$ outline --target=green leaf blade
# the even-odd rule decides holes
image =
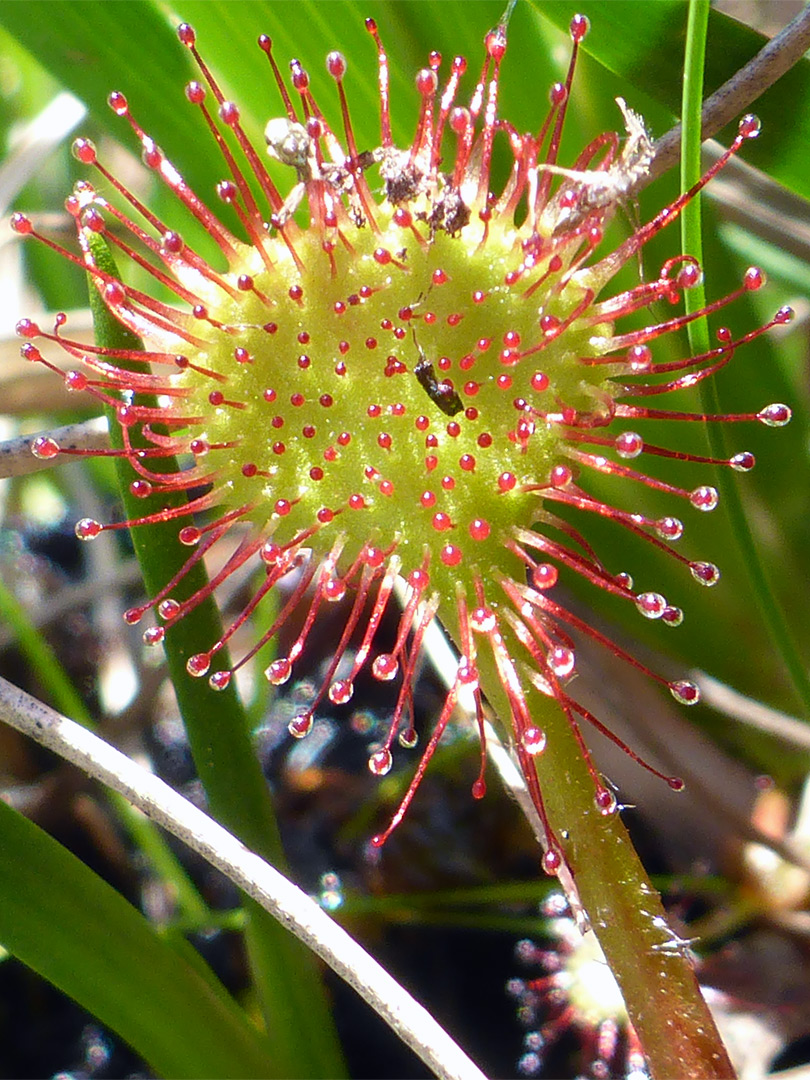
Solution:
[[[142,915],[117,892],[42,830],[0,800],[0,939],[10,952],[74,999],[125,1039],[159,1075],[170,1077],[260,1077],[268,1075],[273,1063],[267,1043],[248,1021],[243,1011],[212,978],[199,972],[199,958],[192,960],[159,936]]]

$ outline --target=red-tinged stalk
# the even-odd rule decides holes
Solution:
[[[370,752],[369,769],[380,777],[391,769],[395,744],[415,746],[412,699],[422,638],[436,616],[448,630],[460,655],[457,669],[402,805],[374,843],[379,847],[401,819],[462,695],[471,697],[482,742],[486,707],[493,707],[511,741],[543,827],[544,869],[571,873],[612,963],[628,968],[616,931],[653,958],[639,976],[617,971],[642,1042],[660,1070],[722,1075],[725,1068],[681,954],[667,950],[664,917],[623,834],[616,799],[585,747],[580,720],[606,730],[566,689],[577,669],[573,631],[587,635],[637,667],[644,666],[554,599],[558,578],[575,574],[669,626],[684,618],[663,596],[604,566],[581,530],[556,515],[556,505],[607,518],[681,562],[701,585],[715,585],[719,569],[673,550],[684,529],[677,517],[650,518],[588,494],[588,475],[596,471],[661,491],[701,512],[715,509],[718,494],[711,486],[678,487],[628,465],[644,454],[747,471],[755,462],[747,451],[722,461],[644,442],[646,420],[788,423],[788,406],[773,403],[748,414],[714,416],[648,407],[644,399],[692,387],[727,364],[738,348],[792,315],[782,308],[767,325],[737,339],[722,327],[710,352],[664,363],[653,359],[654,342],[764,284],[760,270],[749,269],[739,289],[702,310],[639,329],[622,329],[622,320],[659,299],[675,303],[702,275],[690,255],[671,258],[652,281],[606,296],[609,283],[759,129],[755,117],[745,116],[732,146],[697,184],[608,254],[599,254],[606,225],[634,182],[648,171],[653,151],[642,120],[619,98],[627,138],[604,133],[568,169],[556,164],[578,51],[588,21],[578,16],[570,24],[574,48],[567,79],[551,88],[549,110],[535,134],[522,134],[498,114],[499,77],[507,46],[505,23],[486,35],[483,69],[467,106],[456,103],[466,60],[455,57],[443,85],[438,53],[415,78],[421,108],[410,147],[393,144],[387,56],[373,19],[366,22],[377,49],[382,141],[372,150],[359,150],[344,89],[345,57],[330,52],[326,66],[336,85],[342,134],[337,134],[311,93],[307,71],[293,60],[288,91],[266,35],[260,38],[285,114],[267,123],[268,154],[295,174],[288,194],[279,192],[184,24],[177,31],[202,73],[186,90],[229,174],[217,195],[235,210],[244,235],[237,237],[201,202],[115,92],[109,102],[141,143],[144,161],[209,234],[228,268],[218,271],[106,170],[88,139],[76,140],[75,154],[128,202],[144,228],[83,181],[66,202],[76,222],[81,259],[37,237],[86,268],[111,314],[146,342],[145,354],[91,348],[67,338],[61,314],[51,333],[26,319],[18,325],[26,358],[49,365],[35,341],[55,344],[78,361],[64,380],[115,411],[134,497],[188,492],[189,502],[119,523],[78,522],[79,538],[154,521],[176,521],[189,561],[149,602],[124,613],[130,624],[156,613],[143,638],[153,646],[236,571],[259,569],[262,582],[219,639],[188,659],[188,672],[222,691],[299,610],[299,635],[264,671],[276,687],[291,679],[326,608],[347,600],[343,631],[312,702],[289,723],[291,736],[305,738],[323,701],[346,704],[362,671],[399,686],[387,735]],[[177,300],[166,303],[102,270],[95,258],[92,237],[103,237]],[[222,541],[231,554],[209,583],[181,601],[173,595],[189,570]],[[407,585],[392,648],[374,645],[399,578]],[[502,192],[491,191],[490,166],[496,137],[507,143],[513,166]],[[221,664],[225,646],[250,619],[257,627],[255,643],[231,666]],[[664,965],[670,988],[659,1001],[665,1023],[644,1015],[642,998]],[[686,706],[699,700],[696,685],[648,672]],[[620,920],[610,916],[612,882],[634,883]],[[271,626],[260,624],[261,601],[277,590],[281,596]],[[71,452],[45,436],[34,449],[44,459]],[[188,462],[184,472],[162,473],[159,459],[176,454]],[[37,236],[30,219],[18,213],[12,223],[21,234]],[[146,360],[150,372],[130,372],[130,362]],[[472,795],[486,793],[482,766]],[[298,224],[301,203],[308,207],[309,225]]]

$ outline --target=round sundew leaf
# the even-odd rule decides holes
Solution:
[[[403,558],[412,570],[427,549],[445,609],[441,616],[452,626],[456,622],[456,643],[472,656],[472,647],[465,638],[477,635],[486,654],[484,689],[504,718],[511,718],[518,754],[522,754],[527,783],[532,783],[537,809],[543,808],[526,736],[537,730],[548,731],[549,760],[542,753],[536,761],[550,800],[555,800],[555,820],[564,821],[570,808],[555,781],[563,772],[571,781],[583,820],[594,812],[593,776],[576,755],[581,752],[576,746],[570,773],[555,755],[573,743],[572,733],[559,713],[538,729],[533,712],[529,723],[528,699],[539,712],[566,699],[551,677],[544,621],[536,619],[532,610],[552,612],[534,597],[526,598],[524,576],[525,550],[516,553],[504,539],[536,548],[545,556],[549,553],[542,527],[540,533],[531,530],[543,516],[535,512],[535,494],[528,500],[526,487],[533,484],[542,490],[542,507],[554,506],[554,496],[570,496],[566,509],[577,509],[573,470],[554,454],[576,461],[576,445],[555,445],[557,425],[574,427],[570,442],[576,444],[580,426],[585,432],[607,426],[614,389],[598,366],[610,347],[608,318],[592,316],[589,277],[564,277],[569,264],[548,261],[554,243],[544,248],[543,241],[577,241],[576,227],[586,220],[595,227],[601,211],[611,204],[600,201],[598,184],[591,177],[582,182],[585,190],[596,192],[593,199],[566,203],[567,191],[563,182],[560,193],[541,209],[550,215],[535,236],[529,230],[521,237],[527,243],[509,248],[508,233],[513,223],[500,221],[460,243],[451,257],[441,227],[463,232],[464,224],[450,214],[452,206],[432,193],[433,202],[424,212],[441,236],[423,236],[416,254],[408,253],[412,235],[403,232],[402,246],[389,242],[387,221],[381,231],[380,248],[373,250],[366,235],[351,246],[353,259],[340,246],[336,255],[327,238],[319,251],[319,234],[289,243],[303,264],[298,282],[290,271],[292,260],[278,240],[269,245],[271,268],[237,248],[235,257],[224,244],[234,274],[242,275],[228,293],[228,303],[194,278],[188,266],[179,267],[184,282],[193,281],[202,306],[198,323],[188,333],[194,353],[183,374],[159,390],[186,392],[197,416],[194,423],[207,424],[215,436],[215,480],[224,479],[221,494],[225,511],[240,515],[259,532],[264,528],[297,555],[305,540],[323,560],[326,536],[336,536],[335,545],[344,544],[348,558],[356,557],[362,544],[363,571],[385,570],[386,579],[400,570],[393,560]],[[347,411],[350,407],[346,394],[331,415],[344,421],[336,435],[319,409],[332,409],[322,401],[326,393],[315,393],[321,369],[334,381],[329,367],[343,353],[334,317],[347,314],[336,309],[337,303],[359,311],[346,319],[349,366],[355,366],[354,394],[361,408],[362,424]],[[491,430],[480,430],[490,444],[477,444],[487,451],[498,435],[497,454],[482,455],[490,472],[468,480],[462,460],[469,459],[471,426],[480,418],[465,414],[463,422],[454,419],[458,413],[456,395],[480,396]],[[554,380],[550,405],[537,396],[546,391],[530,382],[532,405],[521,396],[512,401],[499,394],[531,395],[524,385],[513,388],[500,380],[525,357],[514,353],[521,338],[527,354],[549,360]],[[397,305],[418,308],[412,338],[407,326],[389,370],[376,363],[377,328],[367,324],[374,315],[386,335],[394,329],[392,313],[385,308],[386,297],[396,299]],[[481,385],[473,390],[448,385],[446,376],[460,382],[462,350],[451,344],[461,339],[450,333],[451,318],[477,330],[468,354],[482,372]],[[484,302],[491,295],[504,319],[492,315],[498,340],[489,360],[504,350],[500,362],[505,371],[483,357],[493,343],[482,344],[486,330],[464,309],[480,290]],[[417,455],[412,431],[404,438],[397,426],[404,412],[433,409],[436,444],[421,444]],[[575,863],[584,880],[591,857],[600,857],[594,847],[588,850],[588,830],[576,833],[570,841]],[[589,886],[595,917],[609,930],[618,922],[606,912],[604,890],[593,873]],[[280,383],[272,388],[253,381],[235,365],[250,364],[258,355]],[[524,687],[509,652],[521,647],[527,653],[537,679]],[[284,319],[274,349],[262,335],[272,333],[260,319],[262,305]],[[626,583],[607,577],[596,564],[587,564],[592,579],[605,587],[613,583],[626,602],[630,588]],[[114,288],[108,302],[115,315],[133,321],[122,286]],[[389,501],[387,510],[378,510],[371,528],[343,525],[354,515]],[[298,163],[300,181],[317,201],[316,183],[309,160]],[[485,601],[498,588],[506,592],[515,610],[485,606]],[[245,340],[236,351],[225,330],[219,338],[216,330],[236,324]],[[313,491],[328,470],[331,498],[320,503]],[[562,865],[562,847],[552,846],[545,865],[554,870]],[[273,426],[286,432],[278,438],[278,449],[261,435]],[[531,253],[525,270],[508,261],[519,252]],[[389,375],[392,387],[401,376],[403,395],[384,392]],[[428,366],[418,378],[414,361],[424,350]],[[279,566],[285,547],[266,560],[271,573]],[[489,177],[469,199],[477,211],[482,206],[474,202],[489,186]],[[376,750],[372,760],[388,765],[388,747]],[[367,482],[367,487],[353,487],[346,475],[350,471]],[[459,495],[472,490],[475,518]],[[423,488],[424,474],[436,472],[438,485]],[[239,429],[235,415],[243,411],[254,421]],[[569,554],[561,557],[569,570],[583,564]],[[275,412],[264,409],[275,400],[266,395],[284,393]],[[605,505],[603,514],[617,524],[621,516]],[[450,468],[452,445],[465,451]],[[312,714],[300,717],[300,731],[309,730]],[[459,295],[432,275],[447,275]],[[112,372],[108,376],[130,393],[124,378]],[[354,439],[351,449],[339,440],[346,431]],[[468,608],[478,605],[468,616],[458,594],[464,593]],[[470,275],[482,275],[484,285],[478,290]],[[660,288],[661,297],[672,299],[665,281]],[[382,583],[373,601],[380,612]],[[315,446],[330,468],[316,462]],[[597,241],[599,229],[594,227],[587,239]],[[452,693],[444,706],[448,715],[453,704]],[[207,378],[225,385],[211,390]],[[322,308],[327,298],[333,301],[333,311]],[[434,302],[432,291],[450,299]],[[410,627],[410,616],[402,623],[404,635]],[[207,658],[191,666],[207,669]],[[324,254],[334,259],[331,275]],[[320,258],[320,277],[311,270]],[[138,406],[127,405],[130,420]],[[279,465],[270,454],[292,463]],[[166,329],[154,322],[157,337]],[[540,740],[530,736],[528,742],[539,747]],[[330,530],[338,513],[345,516]],[[344,696],[334,682],[334,696]],[[399,506],[392,497],[405,494]],[[405,188],[411,181],[403,168]],[[353,224],[361,212],[354,206]],[[491,120],[487,120],[487,135],[492,134]],[[409,324],[411,316],[395,316]],[[621,872],[616,880],[632,880]],[[633,304],[617,302],[620,310]],[[355,357],[368,357],[364,366]],[[262,496],[251,502],[250,492]],[[413,282],[413,292],[403,291]]]

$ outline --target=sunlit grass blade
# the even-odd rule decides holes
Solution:
[[[168,944],[135,908],[66,849],[0,799],[0,941],[13,954],[81,1004],[121,1036],[163,1077],[262,1077],[272,1075],[273,1059],[269,1044],[210,973],[202,974],[200,960],[184,942]]]

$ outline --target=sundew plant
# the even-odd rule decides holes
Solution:
[[[537,842],[536,873],[558,879],[579,930],[591,926],[624,998],[635,1075],[734,1075],[694,972],[695,959],[642,868],[621,818],[625,795],[599,757],[610,744],[667,792],[680,793],[695,766],[677,754],[677,725],[661,733],[656,758],[600,713],[600,698],[632,717],[624,671],[641,676],[700,720],[701,671],[782,709],[810,699],[790,616],[802,564],[803,426],[787,424],[805,405],[790,333],[804,313],[804,264],[775,182],[766,234],[740,159],[754,163],[802,200],[803,60],[803,20],[702,115],[717,148],[700,162],[701,102],[762,47],[756,33],[700,4],[370,4],[193,4],[175,14],[160,4],[29,4],[0,14],[21,78],[36,63],[89,104],[93,115],[58,164],[67,229],[54,230],[43,213],[55,196],[45,170],[9,207],[14,250],[31,257],[47,315],[18,313],[15,329],[25,367],[61,386],[66,397],[47,419],[33,399],[7,456],[48,472],[52,500],[61,462],[83,461],[96,492],[70,496],[81,553],[129,534],[146,583],[119,611],[145,671],[166,665],[209,814],[277,868],[286,867],[270,794],[250,734],[306,673],[308,687],[281,733],[288,747],[315,741],[324,710],[348,716],[367,686],[391,689],[386,715],[366,743],[369,774],[397,781],[358,844],[368,865],[381,865],[439,760],[448,728],[478,738],[467,786],[481,816],[509,758]],[[193,954],[182,931],[207,929],[214,916],[162,837],[126,804],[133,787],[119,778],[112,803],[120,826],[173,898],[163,934],[46,835],[8,808],[8,901],[0,942],[119,1033],[159,1075],[332,1076],[346,1068],[314,958],[267,914],[282,907],[245,874],[234,879],[248,892],[241,915],[254,1009],[245,1011]],[[3,602],[54,705],[89,726],[88,707],[47,652],[13,594]],[[378,1009],[440,1075],[474,1075],[476,1067],[400,1020],[396,1003]],[[735,735],[748,767],[789,787],[799,769]],[[281,918],[356,986],[366,982],[301,916]],[[9,689],[8,708],[53,747],[58,725]],[[432,716],[420,719],[420,689],[431,665],[441,685]],[[89,289],[95,340],[78,333],[79,288]],[[588,658],[595,649],[617,673],[599,693]],[[104,465],[114,465],[121,493],[103,507]],[[682,115],[684,131],[656,142]],[[108,434],[84,420],[105,416]]]

